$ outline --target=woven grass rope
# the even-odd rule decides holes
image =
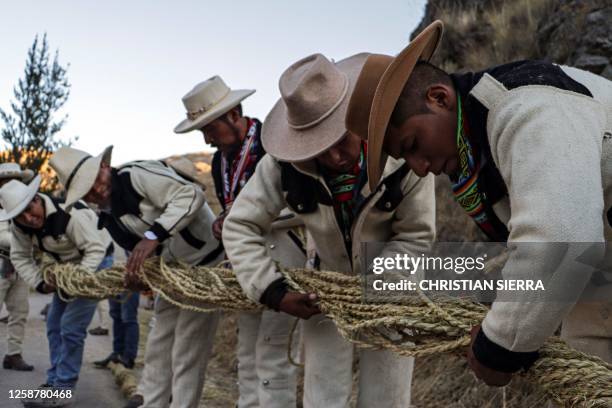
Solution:
[[[120,363],[110,362],[108,366],[114,378],[116,383],[119,387],[122,394],[127,400],[136,393],[137,387],[137,383],[136,378],[132,370],[128,369],[121,364]]]
[[[421,356],[451,352],[464,352],[464,348],[470,343],[469,330],[483,320],[488,309],[483,305],[459,298],[430,299],[422,294],[404,298],[401,303],[363,303],[360,277],[333,272],[293,269],[282,271],[291,287],[296,291],[317,293],[321,310],[334,321],[343,336],[360,347],[389,349],[404,356]],[[524,374],[552,399],[565,406],[598,407],[612,407],[612,365],[597,358],[572,349],[558,338],[550,338],[540,350],[541,358]],[[257,309],[262,307],[246,297],[232,271],[225,268],[193,267],[182,265],[169,265],[158,259],[147,260],[141,276],[142,281],[168,301],[183,308],[204,312],[216,309],[239,311]],[[124,292],[124,267],[120,265],[93,274],[71,264],[48,264],[43,267],[45,278],[69,295],[101,299]]]

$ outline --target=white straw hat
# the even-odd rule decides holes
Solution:
[[[66,191],[66,206],[70,206],[87,194],[92,187],[96,179],[99,172],[100,166],[103,161],[110,165],[113,146],[108,146],[102,153],[95,157],[83,151],[68,147],[63,147],[56,151],[50,159],[49,164],[55,171],[59,180],[63,185]]]
[[[3,207],[0,210],[0,221],[6,221],[14,218],[23,212],[35,196],[39,188],[41,180],[39,174],[27,185],[20,181],[13,179],[0,188],[0,205]]]
[[[255,90],[231,90],[225,83],[220,76],[213,76],[207,80],[198,84],[182,98],[182,100],[187,112],[187,118],[180,122],[174,129],[174,133],[184,133],[201,128],[219,117],[238,105],[243,100],[255,92]]]
[[[9,178],[14,179],[19,179],[24,182],[29,182],[34,176],[34,172],[29,169],[22,170],[20,166],[17,163],[12,162],[8,163],[0,163],[0,179],[5,179]]]

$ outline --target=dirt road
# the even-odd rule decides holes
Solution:
[[[17,372],[0,368],[0,408],[18,408],[23,406],[18,400],[10,400],[9,395],[9,390],[24,389],[35,389],[46,380],[46,371],[49,366],[49,357],[44,318],[39,313],[46,303],[52,299],[50,295],[41,295],[37,293],[30,293],[30,311],[26,331],[26,338],[24,346],[24,357],[28,363],[33,364],[36,368],[31,372]],[[94,368],[93,361],[103,358],[111,352],[111,336],[87,336],[85,350],[81,372],[76,389],[76,400],[72,407],[101,408],[121,408],[125,402],[108,371]],[[5,355],[7,330],[6,324],[0,324],[0,359]],[[103,310],[103,323],[106,328],[110,328],[110,319],[107,312],[108,304],[105,300],[102,304]],[[99,317],[97,312],[91,326],[99,326]],[[5,316],[7,312],[3,309],[0,315]]]

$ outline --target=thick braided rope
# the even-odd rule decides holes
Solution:
[[[404,298],[398,303],[363,304],[360,278],[333,272],[293,269],[282,271],[289,285],[296,291],[317,293],[322,311],[332,319],[345,338],[361,347],[389,349],[404,356],[421,356],[451,352],[459,352],[470,343],[469,329],[483,320],[487,310],[483,305],[457,298],[432,300],[421,294]],[[576,351],[557,338],[552,338],[542,347],[540,359],[524,374],[552,399],[566,406],[612,407],[612,366],[598,358]],[[252,310],[262,307],[246,297],[232,271],[225,268],[192,267],[183,265],[168,265],[158,260],[148,260],[140,278],[162,297],[175,305],[191,310],[206,312],[213,309],[240,310]],[[118,266],[95,273],[88,272],[73,264],[51,264],[43,267],[45,280],[52,282],[68,295],[101,299],[121,293],[124,289],[124,267]]]
[[[125,368],[122,364],[118,363],[110,362],[108,366],[114,378],[116,383],[119,387],[122,394],[126,399],[128,399],[137,392],[137,383],[136,378],[132,370]]]

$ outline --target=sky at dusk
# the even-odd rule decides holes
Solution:
[[[7,111],[14,86],[22,75],[27,52],[36,34],[46,33],[52,50],[59,49],[60,63],[70,63],[68,78],[72,85],[70,98],[61,113],[70,115],[60,135],[64,138],[80,136],[74,146],[97,155],[108,144],[115,144],[113,164],[118,164],[129,160],[161,158],[176,154],[207,150],[199,131],[176,136],[173,127],[186,116],[181,97],[199,82],[217,74],[233,89],[257,89],[256,93],[243,102],[245,114],[263,120],[279,96],[278,79],[285,68],[302,57],[318,52],[336,60],[361,52],[396,54],[407,44],[410,35],[423,16],[425,0],[384,0],[372,2],[313,0],[306,2],[283,2],[275,0],[218,2],[206,1],[62,1],[44,2],[26,0],[4,5],[0,34],[3,57],[0,66],[0,106]]]

